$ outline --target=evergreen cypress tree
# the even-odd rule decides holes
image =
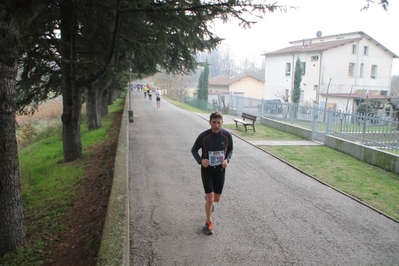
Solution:
[[[201,69],[200,78],[199,76],[198,91],[198,99],[200,100],[204,100],[203,91],[203,77],[204,73]]]
[[[206,60],[204,67],[203,71],[202,69],[201,71],[199,79],[198,88],[198,99],[201,100],[207,101],[208,99],[208,87],[209,81],[208,83],[209,75],[209,67],[208,60]]]
[[[204,67],[203,78],[202,85],[203,83],[203,98],[206,102],[208,100],[208,96],[209,90],[208,91],[209,84],[209,80],[208,82],[209,76],[209,66],[208,61],[207,59]]]
[[[300,99],[301,90],[300,85],[301,87],[302,76],[302,72],[301,61],[298,56],[296,61],[294,77],[294,88],[292,97],[293,103],[294,103],[298,104]]]

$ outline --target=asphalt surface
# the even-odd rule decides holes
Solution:
[[[209,128],[208,122],[196,114],[182,110],[163,100],[161,108],[157,109],[154,96],[151,103],[142,93],[132,92],[132,104],[134,122],[129,124],[129,150],[130,225],[131,265],[289,265],[399,265],[399,224],[350,198],[320,183],[241,139],[234,137],[234,152],[226,173],[226,182],[221,201],[216,205],[213,217],[215,234],[211,236],[203,235],[202,228],[205,222],[204,203],[204,194],[200,177],[200,168],[191,155],[191,147],[199,133]]]

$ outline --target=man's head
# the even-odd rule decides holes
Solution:
[[[213,133],[217,133],[221,130],[223,123],[223,116],[221,112],[217,111],[216,111],[212,113],[211,112],[209,123],[211,127]]]

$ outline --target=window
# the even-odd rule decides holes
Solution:
[[[368,46],[364,46],[364,53],[362,54],[367,55],[368,55],[369,49],[369,47]]]
[[[352,54],[356,54],[356,51],[357,45],[352,45]]]
[[[320,56],[311,56],[311,61],[318,61],[319,57]]]
[[[361,63],[360,68],[360,78],[363,78],[364,72],[364,63]]]
[[[285,74],[286,76],[290,76],[291,72],[291,63],[286,63]]]
[[[374,79],[376,78],[377,72],[377,65],[372,65],[371,70],[371,78]]]
[[[348,75],[349,77],[353,77],[354,75],[355,63],[349,63]]]
[[[306,62],[301,62],[302,76],[306,74]]]

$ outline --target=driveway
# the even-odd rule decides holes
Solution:
[[[157,110],[155,100],[151,102],[136,91],[132,93],[132,106],[134,113],[134,122],[128,125],[130,146],[129,157],[130,223],[131,265],[316,265],[399,265],[399,224],[340,193],[320,183],[241,139],[234,137],[234,153],[227,170],[225,187],[221,202],[216,205],[213,217],[215,234],[211,236],[203,235],[202,228],[205,222],[204,205],[204,194],[200,177],[200,168],[191,155],[190,149],[199,133],[209,128],[208,122],[196,114],[182,110],[163,100],[161,108]]]

